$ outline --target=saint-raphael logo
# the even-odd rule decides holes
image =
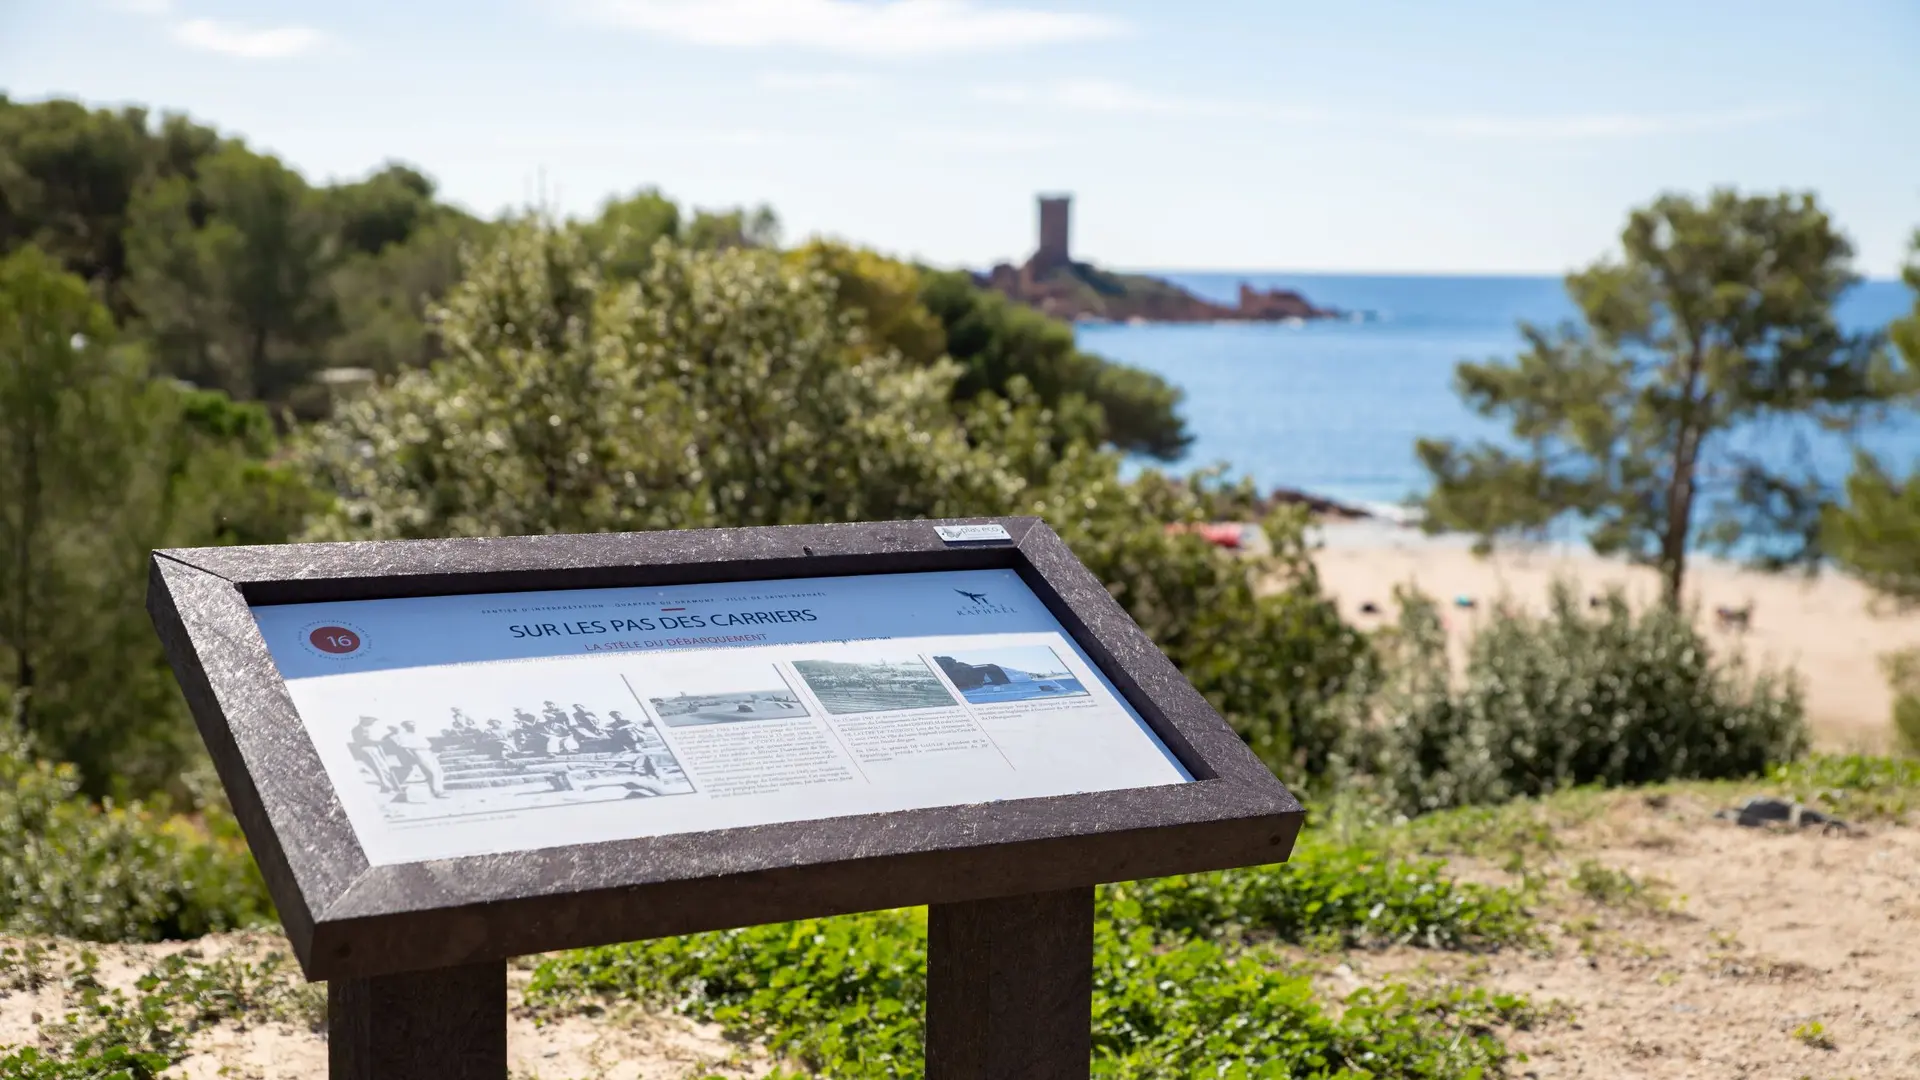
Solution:
[[[335,620],[328,620],[311,624],[299,630],[301,644],[313,655],[332,660],[352,660],[367,654],[367,638],[359,628],[351,624]]]
[[[955,592],[966,598],[969,603],[956,610],[958,614],[964,616],[1003,614],[1015,614],[1017,610],[1010,606],[993,602],[987,593],[955,588]]]

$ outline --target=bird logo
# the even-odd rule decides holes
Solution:
[[[967,598],[974,603],[983,605],[987,603],[988,599],[986,594],[973,592],[961,589],[955,589],[954,591]]]

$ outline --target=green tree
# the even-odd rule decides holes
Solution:
[[[1810,195],[1743,196],[1723,189],[1702,200],[1670,194],[1632,213],[1622,236],[1623,255],[1569,275],[1566,285],[1586,325],[1554,331],[1523,325],[1529,348],[1514,360],[1459,365],[1457,391],[1479,414],[1506,420],[1518,448],[1422,439],[1417,450],[1434,481],[1426,506],[1428,527],[1498,533],[1543,526],[1565,512],[1585,520],[1594,548],[1658,566],[1668,605],[1680,606],[1689,550],[1701,543],[1725,550],[1744,537],[1761,540],[1775,566],[1819,557],[1820,509],[1828,494],[1818,479],[1782,472],[1736,445],[1728,434],[1757,420],[1786,417],[1842,426],[1906,391],[1906,378],[1880,364],[1872,335],[1848,336],[1834,323],[1834,302],[1853,281],[1850,246]]]
[[[1907,604],[1920,602],[1920,486],[1915,476],[1897,477],[1883,463],[1864,453],[1857,455],[1854,471],[1847,483],[1845,504],[1829,508],[1826,519],[1826,537],[1836,562],[1880,592]],[[1890,336],[1909,370],[1920,370],[1920,231],[1916,231],[1904,277],[1916,296],[1913,313],[1891,325]],[[1920,686],[1920,680],[1908,679],[1909,683]]]
[[[115,313],[123,316],[130,310],[119,288],[127,273],[123,234],[130,204],[139,188],[157,178],[191,174],[198,162],[217,146],[218,135],[179,116],[167,116],[156,133],[145,109],[95,110],[69,100],[17,104],[0,95],[0,255],[32,243],[71,271],[99,285]]]
[[[271,449],[272,426],[261,410],[238,407],[217,394],[184,390],[168,380],[149,380],[137,350],[114,346],[112,321],[81,278],[61,271],[48,256],[29,246],[0,262],[0,556],[6,568],[0,576],[0,691],[19,696],[23,727],[42,752],[77,765],[90,792],[151,790],[171,783],[194,750],[192,730],[143,611],[147,550],[172,544],[281,541],[309,509],[305,486],[263,461]]]
[[[324,343],[324,366],[334,368],[364,368],[383,376],[425,365],[440,354],[437,337],[432,333],[427,314],[461,278],[463,254],[485,243],[489,224],[443,207],[400,242],[387,244],[377,253],[355,252],[338,264],[330,277],[329,286],[338,321],[338,331]]]
[[[637,280],[651,263],[654,247],[660,239],[677,240],[681,231],[681,214],[678,206],[654,187],[647,187],[624,199],[608,199],[597,218],[579,227],[590,248],[598,254],[603,271],[611,278],[622,281]]]
[[[376,256],[389,246],[405,243],[442,209],[434,202],[434,182],[412,167],[391,162],[364,181],[321,189],[320,199],[345,250]]]
[[[308,439],[305,458],[340,496],[338,517],[320,527],[337,535],[400,536],[515,533],[780,523],[957,513],[969,505],[1006,505],[1023,480],[987,463],[948,404],[952,367],[918,367],[862,347],[862,330],[836,308],[830,278],[788,267],[773,253],[744,248],[702,252],[661,244],[639,282],[609,283],[576,232],[523,221],[473,267],[435,317],[446,355],[426,371],[411,372],[343,410]]]
[[[780,227],[777,216],[769,206],[761,205],[751,208],[737,208],[721,211],[697,211],[681,235],[682,242],[692,248],[721,250],[742,247],[770,249],[777,248],[780,237]]]
[[[320,365],[323,345],[335,326],[335,313],[326,284],[335,259],[335,243],[323,203],[297,174],[271,157],[257,155],[236,143],[201,162],[198,179],[175,177],[145,188],[133,202],[127,236],[130,293],[164,370],[204,387],[221,389],[238,398],[284,402]]]
[[[1120,449],[1170,460],[1182,455],[1191,439],[1177,411],[1182,393],[1155,375],[1106,361],[1076,348],[1072,327],[979,287],[964,272],[931,272],[924,274],[920,299],[944,332],[946,352],[964,369],[955,396],[965,399],[981,393],[1001,391],[1015,376],[1025,379],[1045,403],[1056,404],[1073,394],[1101,407],[1105,438]]]

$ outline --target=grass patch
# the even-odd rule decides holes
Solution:
[[[1521,873],[1529,863],[1562,850],[1561,833],[1591,821],[1605,811],[1612,798],[1607,790],[1595,787],[1579,787],[1536,798],[1525,798],[1490,806],[1462,806],[1393,821],[1359,819],[1334,823],[1335,831],[1394,854],[1440,856],[1466,855],[1499,863],[1512,873]]]
[[[1811,1048],[1830,1051],[1836,1049],[1836,1044],[1820,1021],[1810,1021],[1797,1026],[1792,1033],[1792,1038]]]
[[[1123,929],[1136,925],[1189,936],[1268,936],[1290,943],[1337,947],[1403,944],[1442,949],[1481,949],[1524,943],[1532,939],[1533,925],[1520,890],[1454,882],[1441,859],[1403,857],[1370,843],[1335,844],[1304,837],[1291,863],[1280,866],[1154,879],[1109,887],[1105,892],[1110,917]]]
[[[1424,988],[1400,984],[1351,994],[1337,1009],[1321,1004],[1309,977],[1289,970],[1270,950],[1158,934],[1143,925],[1127,931],[1104,919],[1095,930],[1094,1076],[1119,1080],[1174,1077],[1411,1076],[1466,1079],[1501,1075],[1510,1057],[1498,1029],[1531,1024],[1537,1015],[1525,999],[1459,987]],[[772,1052],[809,1072],[852,1080],[908,1080],[924,1075],[925,918],[919,911],[895,911],[576,951],[550,957],[537,967],[526,993],[527,1004],[542,1012],[597,1011],[609,998],[669,1007],[765,1042]]]
[[[1509,1057],[1497,1029],[1531,1023],[1536,1016],[1524,999],[1455,987],[1400,984],[1358,992],[1331,1006],[1317,995],[1309,976],[1291,969],[1272,943],[1415,944],[1447,948],[1480,948],[1531,940],[1535,930],[1518,891],[1452,882],[1439,860],[1399,858],[1370,847],[1306,842],[1289,866],[1160,879],[1102,889],[1096,934],[1094,1031],[1096,1076],[1140,1080],[1150,1077],[1418,1076],[1438,1078],[1499,1076]],[[926,933],[924,910],[903,910],[713,933],[555,954],[535,967],[524,1000],[536,1013],[595,1012],[618,1000],[672,1008],[765,1043],[774,1054],[817,1074],[859,1080],[920,1077],[923,1069]]]
[[[1817,755],[1772,769],[1767,782],[1784,796],[1851,821],[1874,820],[1900,821],[1920,806],[1920,759],[1861,755]]]
[[[1609,867],[1594,859],[1584,859],[1578,864],[1568,882],[1576,893],[1595,903],[1606,906],[1633,908],[1647,911],[1664,912],[1671,906],[1664,884],[1658,881],[1643,881],[1624,871]]]

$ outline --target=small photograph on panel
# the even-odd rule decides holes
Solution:
[[[855,661],[813,659],[795,661],[793,665],[828,713],[838,715],[951,707],[957,703],[921,658],[909,656]]]
[[[935,656],[935,660],[951,682],[972,705],[1026,702],[1042,699],[1088,696],[1088,691],[1052,648],[1042,645],[1030,645],[962,651]]]
[[[657,665],[641,682],[654,712],[667,727],[680,728],[802,718],[811,715],[803,702],[770,663],[736,663],[707,661],[702,663]]]

